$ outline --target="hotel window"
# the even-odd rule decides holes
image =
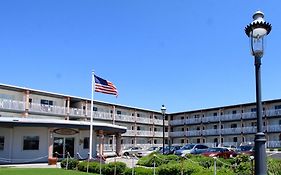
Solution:
[[[3,150],[4,150],[4,143],[5,141],[4,136],[0,136],[0,151]]]
[[[134,139],[132,139],[131,142],[131,144],[134,144]]]
[[[154,131],[157,131],[157,128],[154,128]]]
[[[42,100],[40,101],[41,105],[53,106],[53,101],[49,100],[40,99]]]
[[[197,143],[200,143],[200,138],[198,138],[197,141]]]
[[[117,110],[117,114],[120,115],[121,115],[121,111]]]
[[[181,128],[181,131],[184,131],[184,128]]]
[[[111,139],[109,139],[109,144],[112,145],[113,144],[113,140]]]
[[[203,139],[203,143],[206,143],[206,139],[204,137]]]
[[[97,107],[93,107],[93,111],[98,111],[98,108]]]
[[[281,125],[281,120],[279,120],[279,125]]]
[[[83,149],[89,149],[89,137],[84,137],[83,144]]]
[[[181,144],[184,144],[184,139],[181,139]]]
[[[181,117],[181,120],[184,120],[184,117]]]
[[[29,106],[31,109],[32,105],[32,100],[33,99],[29,98]]]
[[[140,115],[141,114],[137,113],[137,117],[140,117]]]
[[[124,142],[123,138],[122,140],[121,138],[121,144],[125,143]]]
[[[141,130],[140,126],[137,126],[137,130]]]
[[[257,126],[257,122],[251,122],[251,126]]]
[[[275,108],[275,110],[281,109],[281,105],[276,105]]]
[[[216,112],[212,114],[214,115],[212,116],[217,116],[217,112]]]
[[[233,137],[233,142],[237,142],[238,138],[237,140],[237,137]]]
[[[232,114],[236,114],[237,112],[238,111],[234,110],[233,109]]]
[[[256,112],[256,108],[251,108],[251,112]]]
[[[216,129],[217,129],[217,125],[214,125],[213,128]]]
[[[154,140],[154,144],[157,144],[157,140]]]
[[[39,150],[39,136],[24,136],[23,139],[23,150]]]
[[[231,128],[237,128],[237,124],[236,123],[232,123],[234,124],[231,124]]]

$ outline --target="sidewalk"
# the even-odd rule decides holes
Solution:
[[[57,165],[48,165],[48,163],[42,163],[26,164],[10,164],[0,165],[0,168],[7,168],[5,167],[12,168],[60,168],[60,162],[58,162]]]

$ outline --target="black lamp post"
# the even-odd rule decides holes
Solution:
[[[253,22],[246,26],[245,31],[246,35],[250,38],[251,50],[251,52],[255,59],[255,67],[256,89],[256,105],[257,111],[256,109],[257,119],[257,132],[255,136],[255,152],[254,156],[255,162],[255,174],[258,175],[267,175],[266,151],[266,149],[265,145],[266,141],[265,135],[263,132],[262,111],[261,92],[261,77],[260,73],[261,59],[263,55],[264,51],[264,44],[265,36],[269,34],[271,30],[271,24],[268,23],[263,20],[264,15],[261,11],[257,11],[253,16]]]
[[[162,151],[164,156],[165,139],[165,116],[166,108],[163,104],[161,108],[163,120],[163,146]]]

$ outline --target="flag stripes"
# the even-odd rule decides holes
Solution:
[[[95,92],[106,93],[104,94],[116,95],[117,97],[118,93],[117,89],[114,85],[114,84],[109,81],[106,80],[99,77],[95,75],[94,74],[95,84]]]

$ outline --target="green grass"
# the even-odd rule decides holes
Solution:
[[[96,174],[90,173],[86,173],[77,171],[67,170],[56,168],[0,168],[0,175],[88,175],[98,175]]]

